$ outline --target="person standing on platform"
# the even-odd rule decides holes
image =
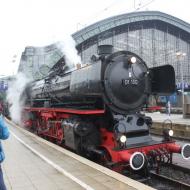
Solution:
[[[171,113],[171,104],[169,100],[167,103],[167,111],[169,117]]]
[[[4,121],[2,113],[3,110],[1,109],[2,107],[0,109],[0,140],[2,140],[4,140],[8,139],[9,135],[10,135],[9,130],[7,126]],[[1,141],[0,142],[0,190],[6,190],[6,187],[4,182],[3,173],[1,166],[1,163],[4,161],[5,157],[5,156],[1,142]]]

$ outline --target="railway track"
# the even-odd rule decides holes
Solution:
[[[190,190],[190,170],[186,168],[177,165],[173,165],[173,164],[169,166],[163,166],[162,170],[158,175],[156,172],[152,171],[150,171],[150,180],[147,181],[146,184],[151,186],[159,190],[166,190],[164,189],[171,190]]]

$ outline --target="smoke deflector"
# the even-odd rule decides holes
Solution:
[[[152,94],[167,95],[174,93],[176,89],[175,84],[175,73],[174,68],[170,65],[165,65],[163,66],[155,67],[150,69],[151,81],[151,92]]]

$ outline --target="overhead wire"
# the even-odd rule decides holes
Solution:
[[[144,8],[154,2],[156,0],[150,0],[150,1],[143,5],[135,9],[136,10],[134,11],[139,10],[143,8]],[[142,1],[141,0],[141,2],[142,2]]]

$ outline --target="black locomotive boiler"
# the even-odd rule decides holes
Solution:
[[[174,142],[171,137],[173,132],[171,129],[164,129],[163,141],[156,141],[152,139],[149,130],[152,124],[151,118],[146,116],[139,111],[146,105],[149,95],[154,94],[162,94],[169,95],[175,91],[175,74],[172,66],[168,65],[152,68],[148,68],[145,62],[136,54],[128,51],[124,51],[112,52],[112,46],[107,45],[99,46],[99,55],[92,56],[92,63],[88,65],[83,65],[79,68],[62,72],[61,69],[65,64],[64,57],[60,59],[53,71],[44,79],[32,83],[28,85],[25,91],[26,100],[25,104],[23,121],[25,125],[33,130],[39,135],[62,145],[86,157],[98,160],[105,165],[117,170],[124,170],[128,169],[137,170],[143,170],[144,168],[158,166],[158,162],[172,162],[172,153],[181,153],[184,159],[190,159],[190,145],[187,144],[181,147]]]

